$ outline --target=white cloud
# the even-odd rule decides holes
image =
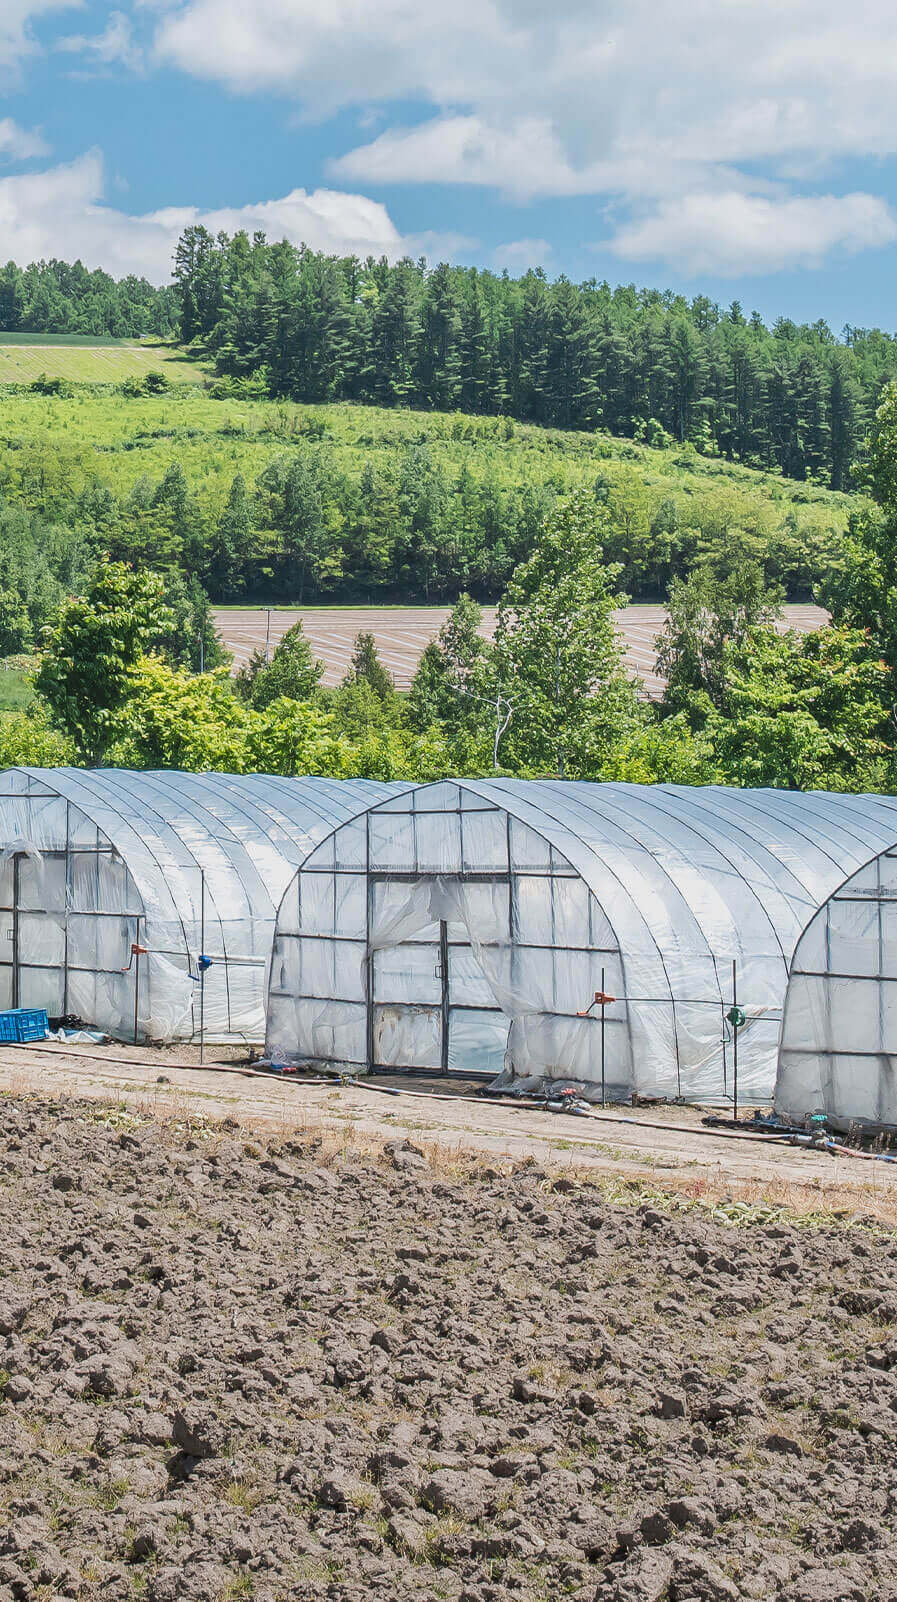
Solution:
[[[83,0],[0,0],[0,72],[7,73],[17,68],[23,58],[35,52],[36,45],[30,23],[40,15],[55,11],[80,8]]]
[[[275,241],[283,238],[329,252],[401,256],[409,246],[393,224],[385,207],[365,196],[320,189],[310,193],[298,188],[282,198],[238,207],[204,211],[196,207],[171,208],[135,216],[104,204],[106,188],[102,156],[94,150],[67,164],[32,173],[0,178],[0,260],[14,259],[22,263],[54,255],[70,261],[80,257],[88,267],[103,267],[118,275],[135,272],[160,283],[168,280],[173,249],[182,229],[191,224],[204,224],[210,231],[263,230]]]
[[[466,48],[487,46],[488,56],[480,82],[485,90],[490,64],[506,38],[506,22],[491,0],[426,0],[327,0],[253,0],[183,0],[164,14],[157,33],[158,56],[191,73],[242,91],[275,89],[298,94],[316,112],[410,96],[428,99],[466,99],[469,87],[477,80],[477,60]]]
[[[418,127],[389,129],[367,144],[328,164],[331,175],[353,181],[378,182],[444,182],[494,185],[523,198],[535,193],[572,194],[595,188],[592,178],[572,171],[558,136],[546,118],[522,118],[503,129],[487,125],[480,117],[455,115],[432,119]]]
[[[457,260],[459,257],[468,256],[479,249],[480,241],[472,236],[450,231],[425,230],[404,235],[402,241],[402,253],[412,259],[426,258],[428,262],[433,263]]]
[[[512,272],[520,272],[533,267],[546,267],[551,263],[553,252],[552,245],[547,240],[540,238],[522,238],[504,244],[496,248],[492,254],[493,264],[500,269],[507,269]]]
[[[0,158],[15,161],[23,161],[48,154],[49,148],[38,130],[28,130],[21,127],[11,118],[2,118],[0,122]]]
[[[137,71],[142,67],[143,59],[142,51],[135,41],[131,21],[124,13],[117,11],[112,13],[105,29],[101,34],[89,36],[79,35],[68,36],[57,40],[55,48],[64,52],[85,55],[98,65],[107,66],[119,63],[126,68]]]
[[[446,182],[495,187],[516,198],[595,194],[621,203],[636,217],[649,199],[657,205],[653,219],[622,228],[620,239],[637,244],[674,235],[666,204],[679,200],[681,225],[694,224],[693,242],[679,234],[689,260],[711,259],[704,218],[709,194],[723,217],[734,210],[733,194],[762,229],[762,199],[805,208],[777,213],[787,227],[803,218],[811,232],[807,246],[795,237],[788,259],[815,259],[824,236],[852,248],[883,233],[873,214],[864,221],[854,196],[794,196],[776,187],[811,173],[814,183],[841,162],[897,155],[897,9],[891,0],[864,0],[860,15],[846,12],[841,0],[679,0],[677,6],[644,0],[498,0],[297,0],[169,0],[156,22],[156,58],[236,91],[282,94],[305,117],[355,107],[362,122],[370,110],[417,102],[431,109],[418,126],[396,123],[332,162],[330,173],[351,183]],[[776,252],[755,247],[745,259],[773,260]],[[840,219],[828,230],[818,221],[823,214]]]
[[[628,164],[659,156],[663,162],[741,162],[804,156],[897,152],[897,12],[891,0],[863,0],[861,27],[839,0],[751,0],[751,4],[718,4],[716,0],[681,0],[675,7],[652,0],[557,0],[551,9],[533,0],[328,0],[183,0],[179,0],[161,17],[155,41],[159,57],[189,72],[243,91],[279,91],[297,98],[310,113],[419,98],[442,113],[445,137],[467,143],[457,159],[468,181],[505,184],[509,138],[524,155],[539,123],[562,154],[557,174],[581,173],[596,163]],[[418,176],[421,144],[400,129],[412,176]]]
[[[818,267],[833,249],[851,253],[892,244],[897,238],[897,217],[880,198],[862,193],[777,199],[731,191],[689,195],[666,202],[645,218],[620,228],[609,246],[619,257],[629,260],[666,260],[688,273],[710,272],[725,275],[772,272],[791,266]]]

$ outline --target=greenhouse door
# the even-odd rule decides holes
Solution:
[[[16,852],[8,862],[4,875],[3,905],[0,910],[3,931],[0,946],[0,1008],[44,1008],[52,1016],[61,1016],[65,1011],[67,933],[65,896],[66,874],[66,851],[44,851],[39,861],[25,852]]]
[[[501,1009],[477,959],[463,922],[433,920],[394,944],[376,946],[369,955],[368,1004],[368,1054],[372,1069],[494,1078],[503,1068],[511,1020]],[[491,890],[509,892],[508,880],[483,875]],[[442,894],[453,881],[442,879]]]
[[[371,952],[368,1021],[371,1064],[376,1069],[388,1068],[399,1071],[447,1072],[447,1018],[448,996],[446,952],[447,946],[446,924],[440,924],[433,940],[422,930],[420,937]]]

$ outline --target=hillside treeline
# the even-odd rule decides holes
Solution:
[[[118,281],[102,270],[89,271],[80,261],[70,264],[55,259],[21,268],[11,261],[0,270],[0,331],[130,338],[149,336],[167,337],[177,333],[180,311],[180,296],[173,287],[156,288],[144,278],[130,275]]]
[[[308,402],[345,399],[381,405],[498,414],[563,429],[601,429],[653,443],[692,441],[700,450],[844,489],[884,384],[897,376],[897,341],[877,330],[848,329],[839,341],[823,321],[803,326],[780,318],[770,330],[756,314],[747,319],[736,302],[726,312],[708,299],[590,281],[579,285],[534,269],[517,279],[472,268],[341,258],[238,233],[231,238],[191,226],[180,239],[173,269],[182,304],[180,330],[185,341],[199,338],[212,348],[221,372],[241,379],[257,373],[271,394]]]

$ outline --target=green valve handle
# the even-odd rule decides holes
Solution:
[[[742,1008],[734,1004],[726,1014],[727,1021],[736,1029],[744,1026],[746,1022],[746,1015]]]

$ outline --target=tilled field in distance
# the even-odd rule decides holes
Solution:
[[[239,1598],[482,1602],[573,1597],[594,1602],[883,1601],[894,1597],[897,1568],[897,1239],[873,1228],[727,1228],[697,1214],[610,1205],[596,1187],[535,1168],[433,1167],[407,1142],[385,1148],[382,1159],[323,1161],[320,1146],[304,1136],[268,1143],[234,1124],[158,1123],[106,1105],[4,1096],[0,1102],[0,1602],[63,1597],[218,1602]]]
[[[400,692],[408,689],[426,645],[435,638],[450,612],[449,607],[320,607],[299,609],[225,608],[213,609],[215,624],[238,669],[247,663],[254,650],[274,649],[288,629],[299,620],[316,657],[324,664],[323,685],[337,686],[349,668],[355,637],[359,631],[372,632],[380,655]],[[667,610],[660,605],[635,603],[615,612],[628,673],[642,681],[646,695],[654,700],[662,697],[664,685],[656,673],[656,638],[663,627]],[[785,606],[780,627],[806,633],[822,627],[828,616],[819,606],[806,604]],[[498,609],[484,606],[482,636],[492,638]]]

